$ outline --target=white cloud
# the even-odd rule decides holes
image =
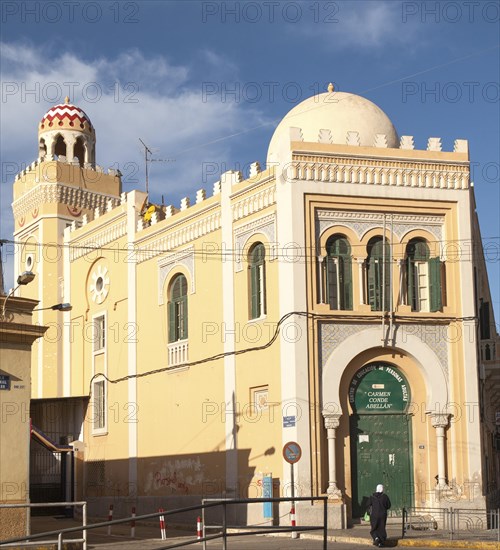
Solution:
[[[299,26],[299,30],[309,35],[319,37],[325,46],[334,50],[349,48],[351,53],[355,50],[363,50],[377,48],[392,47],[398,44],[407,43],[414,40],[415,35],[418,30],[417,20],[402,24],[402,2],[391,0],[367,1],[346,1],[336,2],[337,9],[334,15],[328,16],[320,10],[314,23]]]
[[[124,190],[143,187],[144,163],[139,138],[143,139],[159,158],[170,158],[177,152],[190,150],[170,163],[152,163],[150,191],[156,201],[164,194],[166,202],[178,205],[179,198],[188,195],[192,197],[198,188],[206,187],[209,196],[215,175],[203,181],[203,163],[209,162],[222,165],[225,160],[233,158],[231,140],[218,140],[248,127],[250,118],[262,123],[262,117],[254,105],[249,107],[242,102],[222,102],[220,96],[214,95],[207,101],[203,101],[201,83],[190,84],[190,67],[172,64],[167,57],[159,55],[147,57],[137,49],[124,52],[113,58],[103,57],[89,61],[69,52],[54,53],[26,43],[2,43],[1,48],[1,66],[2,88],[0,128],[2,163],[2,175],[0,192],[1,238],[11,238],[13,229],[11,208],[13,175],[12,162],[20,169],[37,157],[37,125],[46,111],[69,94],[72,102],[86,111],[96,129],[97,162],[104,167],[118,166],[124,173]],[[212,63],[220,62],[220,57],[214,53],[206,59]]]

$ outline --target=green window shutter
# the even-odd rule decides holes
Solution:
[[[348,309],[352,309],[352,281],[351,258],[348,256],[339,256],[339,270],[340,292],[340,309],[346,310]]]
[[[429,283],[430,305],[430,311],[434,312],[438,311],[442,309],[442,299],[441,276],[441,263],[439,257],[434,258],[430,258],[428,263],[429,269]]]
[[[250,267],[251,293],[251,318],[254,319],[260,317],[259,304],[259,273],[257,264]]]
[[[175,302],[168,302],[167,306],[168,324],[168,339],[169,343],[175,342],[177,338],[176,337],[176,323],[175,306]]]
[[[188,338],[188,311],[187,296],[183,296],[179,303],[180,313],[180,318],[179,322],[181,334],[179,334],[179,340],[183,340]]]
[[[263,261],[262,266],[262,280],[260,281],[262,286],[262,305],[261,303],[262,310],[261,314],[264,315],[267,313],[267,300],[266,279],[266,273],[265,264]]]
[[[339,309],[338,300],[337,277],[337,266],[334,261],[333,257],[327,257],[327,271],[326,269],[327,277],[327,301],[331,309],[335,310]]]
[[[376,262],[372,259],[368,265],[368,293],[369,303],[371,307],[372,311],[380,311],[382,306],[381,301],[381,268],[382,264],[380,261]]]

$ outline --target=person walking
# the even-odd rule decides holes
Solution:
[[[379,547],[383,547],[387,537],[386,527],[387,517],[387,512],[391,506],[390,498],[384,492],[384,488],[382,484],[376,486],[376,492],[369,497],[367,511],[370,515],[370,519],[371,529],[370,533],[373,539],[373,544]]]

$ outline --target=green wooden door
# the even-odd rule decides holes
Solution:
[[[375,491],[377,484],[382,483],[391,500],[392,506],[391,510],[392,514],[399,515],[403,507],[407,507],[413,505],[413,494],[411,454],[411,430],[410,417],[405,414],[356,414],[351,416],[351,462],[353,503],[353,517],[362,517],[366,509],[367,498]]]

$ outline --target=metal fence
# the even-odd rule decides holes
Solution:
[[[218,499],[209,502],[205,501],[198,505],[154,513],[86,525],[86,503],[51,503],[51,505],[60,506],[72,504],[77,505],[84,504],[83,523],[82,527],[76,527],[63,529],[0,541],[0,547],[15,545],[19,547],[19,543],[29,544],[28,541],[56,536],[57,539],[49,542],[58,542],[57,550],[62,550],[65,536],[71,533],[82,532],[84,536],[80,539],[69,539],[73,542],[83,542],[83,550],[87,549],[87,532],[91,530],[131,522],[131,520],[140,521],[160,518],[160,516],[171,516],[188,512],[199,511],[203,513],[210,508],[221,508],[221,525],[211,526],[217,528],[217,533],[207,535],[204,531],[201,537],[196,534],[193,539],[156,548],[159,550],[168,550],[187,546],[198,543],[203,543],[204,547],[207,541],[221,539],[223,550],[228,550],[228,539],[235,536],[261,535],[265,533],[284,533],[288,532],[292,535],[296,532],[321,530],[323,534],[323,549],[327,550],[327,507],[328,497],[291,497],[286,498],[225,499]],[[298,501],[317,502],[322,502],[323,508],[323,521],[321,526],[270,526],[260,527],[254,526],[238,527],[237,532],[229,532],[235,528],[227,523],[228,507],[244,504],[289,502],[293,503]],[[46,504],[38,504],[34,505],[10,505],[10,507],[21,506],[46,506]]]
[[[87,533],[86,529],[87,519],[87,503],[84,501],[77,502],[61,502],[39,503],[9,504],[0,504],[0,509],[25,508],[29,508],[29,513],[27,519],[26,530],[27,536],[19,538],[5,540],[0,542],[0,546],[29,546],[33,544],[31,541],[35,539],[44,539],[51,536],[59,535],[58,531],[35,534],[31,534],[31,510],[37,508],[42,508],[55,507],[53,508],[69,507],[73,508],[82,506],[82,526],[72,530],[76,532],[81,531],[83,537],[75,539],[71,539],[72,542],[83,542],[83,550],[87,550]],[[58,539],[49,539],[42,542],[53,544],[58,542]]]
[[[446,536],[451,540],[464,538],[468,540],[480,539],[500,542],[500,509],[492,510],[480,509],[446,508],[404,508],[402,518],[402,536],[404,537],[411,531],[419,531],[419,537],[423,538],[427,535],[431,538],[437,531]]]

